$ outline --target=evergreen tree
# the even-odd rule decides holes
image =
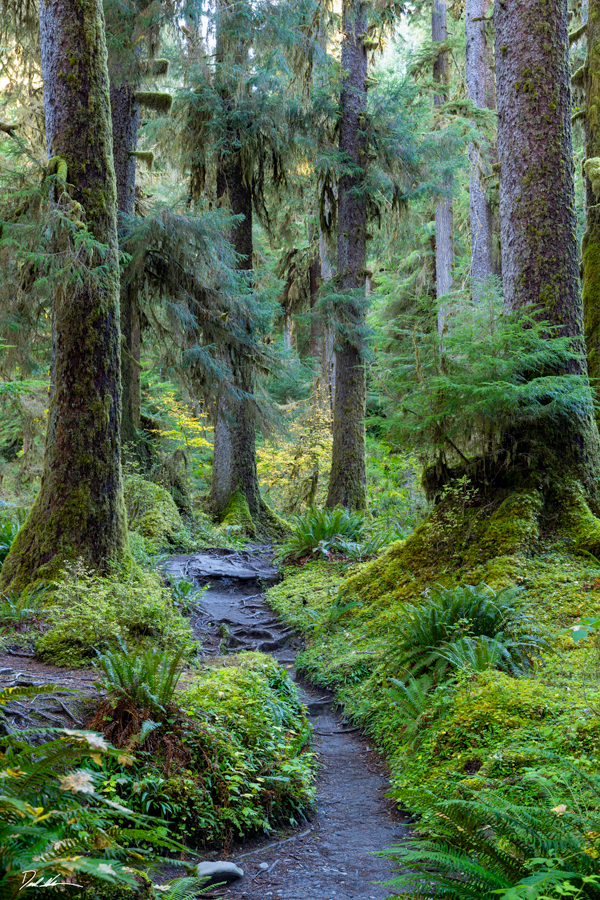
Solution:
[[[34,505],[9,554],[2,570],[2,584],[17,587],[55,574],[65,558],[79,557],[101,572],[122,561],[127,553],[127,531],[120,467],[120,347],[116,213],[116,187],[112,152],[108,76],[103,11],[99,0],[41,0],[40,27],[49,169],[53,174],[54,202],[63,214],[61,228],[68,229],[68,245],[77,249],[71,278],[56,289],[53,298],[53,367],[49,420],[41,488]]]
[[[337,215],[337,270],[338,288],[343,297],[343,329],[336,348],[336,381],[333,414],[333,436],[332,463],[327,504],[331,508],[340,505],[353,509],[363,509],[366,505],[366,477],[365,440],[366,384],[364,352],[366,249],[367,243],[366,151],[367,79],[368,4],[362,0],[346,0],[343,4],[341,61],[342,77],[340,104],[339,142],[342,172],[338,182]]]
[[[489,164],[485,157],[484,147],[471,142],[469,146],[469,156],[471,168],[470,186],[471,274],[473,297],[481,297],[483,288],[493,272],[492,224],[492,212],[486,194],[485,180],[489,173]],[[490,68],[489,53],[486,46],[486,17],[489,12],[490,0],[466,0],[465,7],[466,37],[466,73],[468,94],[473,103],[480,108],[486,108],[490,101],[488,87],[493,77]]]
[[[495,6],[497,94],[498,98],[498,145],[501,168],[500,191],[502,262],[504,298],[509,310],[527,310],[559,327],[562,334],[571,338],[575,351],[583,350],[583,320],[578,274],[571,127],[571,102],[568,51],[567,0],[508,0]],[[519,437],[518,455],[531,466],[548,489],[560,471],[563,485],[569,478],[583,486],[589,500],[596,503],[600,458],[598,434],[590,403],[574,410],[570,418],[561,417],[548,421],[544,428],[525,429]],[[572,374],[586,374],[584,359],[574,359],[571,364]]]

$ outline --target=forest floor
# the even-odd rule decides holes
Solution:
[[[249,650],[269,653],[288,670],[298,684],[301,701],[306,704],[314,730],[313,747],[319,761],[316,806],[311,818],[295,827],[282,828],[268,836],[250,838],[232,846],[227,858],[244,868],[244,878],[212,895],[245,900],[380,900],[390,896],[390,888],[380,884],[393,876],[392,862],[374,854],[405,840],[409,831],[398,815],[396,804],[385,797],[390,788],[387,768],[381,757],[357,729],[348,726],[331,694],[299,680],[294,671],[294,657],[303,644],[297,633],[282,623],[264,601],[264,586],[278,577],[265,546],[242,551],[214,550],[201,554],[173,557],[165,567],[174,577],[185,577],[208,588],[195,608],[192,623],[196,637],[202,643],[202,655],[209,657]],[[98,677],[95,671],[59,667],[42,663],[32,657],[7,653],[0,655],[0,686],[18,683],[55,684],[65,691],[74,691],[73,699],[63,694],[72,722],[63,715],[63,722],[70,727],[81,726],[86,702],[99,691],[93,686]],[[208,860],[223,858],[216,850],[201,855]],[[166,878],[185,873],[174,868],[162,874]],[[61,715],[57,707],[49,715]]]

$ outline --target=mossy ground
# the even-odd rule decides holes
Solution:
[[[423,784],[447,796],[453,790],[499,789],[514,792],[527,790],[526,770],[544,762],[547,751],[594,766],[600,727],[600,642],[576,642],[564,631],[580,617],[599,615],[600,606],[600,569],[578,537],[582,529],[588,537],[598,522],[590,515],[573,517],[569,497],[564,512],[572,536],[545,536],[541,499],[534,493],[514,494],[483,514],[455,505],[442,506],[407,540],[391,545],[378,560],[348,569],[323,561],[287,571],[284,581],[268,591],[268,603],[306,636],[306,648],[297,661],[300,669],[318,684],[333,689],[354,721],[363,725],[390,760],[393,786],[401,803],[403,789]],[[544,630],[549,646],[536,661],[532,675],[516,679],[495,670],[474,674],[439,688],[416,726],[407,727],[406,715],[396,706],[389,692],[392,678],[404,675],[394,669],[394,652],[407,606],[419,602],[432,584],[478,584],[484,582],[494,589],[518,584],[535,620]]]

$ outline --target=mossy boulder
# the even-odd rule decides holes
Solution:
[[[136,475],[130,475],[125,479],[124,492],[127,511],[129,528],[139,534],[145,539],[148,549],[157,550],[170,546],[180,546],[181,536],[185,531],[184,523],[173,497],[165,487]]]

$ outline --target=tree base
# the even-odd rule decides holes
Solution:
[[[475,495],[463,484],[451,490],[424,522],[408,539],[392,544],[380,558],[365,566],[345,582],[344,593],[367,604],[376,603],[386,605],[385,595],[405,597],[407,602],[415,602],[429,585],[436,582],[449,586],[463,582],[474,584],[484,582],[497,589],[515,583],[519,575],[519,557],[534,555],[542,543],[565,542],[578,554],[600,556],[600,519],[593,514],[579,485],[569,482],[554,486],[551,494],[543,495],[537,488],[523,488],[508,492],[492,501]]]
[[[246,536],[253,538],[260,537],[269,540],[282,540],[290,534],[290,527],[286,521],[273,512],[261,497],[260,502],[260,515],[255,519],[251,516],[247,499],[243,491],[239,489],[232,494],[229,502],[220,520],[220,525],[225,529],[233,527]]]

